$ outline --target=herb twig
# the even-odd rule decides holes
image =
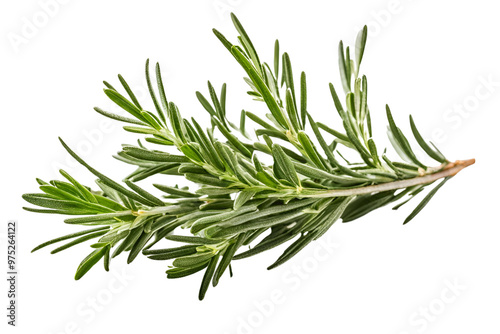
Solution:
[[[41,193],[25,194],[22,198],[36,207],[26,207],[27,211],[78,216],[65,219],[67,224],[84,226],[88,229],[53,239],[35,247],[32,251],[67,240],[66,244],[54,249],[54,253],[90,240],[93,251],[78,265],[75,279],[79,279],[103,258],[105,271],[114,257],[128,252],[128,264],[141,254],[153,260],[174,260],[166,273],[168,278],[179,278],[204,271],[199,296],[202,300],[210,285],[217,286],[226,271],[232,275],[231,262],[255,255],[286,243],[291,243],[268,269],[274,268],[286,262],[311,242],[321,237],[339,218],[344,222],[355,220],[376,209],[395,202],[394,210],[400,208],[440,179],[441,183],[431,189],[404,222],[408,222],[420,212],[447,180],[474,163],[474,159],[451,162],[431,143],[425,142],[410,115],[410,126],[414,139],[425,154],[425,160],[436,160],[440,165],[432,168],[415,153],[409,140],[398,126],[390,108],[386,107],[389,139],[399,158],[393,159],[375,144],[368,101],[368,79],[359,73],[368,35],[366,26],[359,32],[353,53],[339,42],[339,70],[344,96],[340,96],[333,84],[329,85],[334,107],[343,124],[341,130],[315,121],[308,106],[307,80],[304,72],[295,78],[289,53],[280,51],[279,41],[275,41],[272,67],[262,60],[241,22],[232,14],[239,45],[234,45],[214,28],[214,34],[244,71],[250,97],[265,104],[270,112],[260,116],[250,111],[241,110],[239,122],[226,108],[227,87],[224,83],[219,91],[209,82],[207,95],[196,91],[196,97],[208,114],[210,127],[205,128],[195,119],[184,119],[177,105],[167,96],[159,65],[151,72],[148,60],[145,72],[154,112],[144,109],[122,76],[117,76],[124,93],[105,82],[104,93],[131,116],[126,117],[95,108],[98,113],[125,124],[124,131],[145,135],[146,144],[126,145],[113,157],[137,168],[120,183],[100,172],[80,157],[61,139],[62,144],[68,153],[97,177],[98,191],[83,185],[61,169],[65,181],[55,180],[47,182],[37,178]],[[164,175],[168,184],[154,184],[157,190],[153,194],[137,184],[154,175]],[[181,177],[198,185],[196,190],[172,185],[175,177]],[[357,161],[346,161],[343,152],[351,150],[358,156]],[[272,159],[270,165],[260,162],[264,154]],[[254,136],[250,135],[249,127],[256,125]],[[172,245],[166,248],[154,248],[158,244]]]

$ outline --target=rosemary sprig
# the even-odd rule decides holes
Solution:
[[[353,60],[349,48],[339,43],[339,69],[345,100],[343,104],[336,89],[330,83],[330,90],[336,110],[342,121],[343,129],[339,130],[315,121],[308,110],[306,74],[302,72],[296,86],[289,54],[280,52],[279,41],[275,43],[273,65],[262,62],[251,40],[238,19],[231,15],[238,34],[238,45],[234,45],[215,29],[215,35],[245,71],[250,97],[266,104],[270,112],[263,117],[248,111],[242,111],[238,126],[230,121],[226,112],[226,83],[218,93],[209,81],[207,97],[196,91],[197,98],[209,114],[211,126],[206,130],[194,119],[184,119],[175,103],[167,100],[160,68],[157,63],[152,79],[148,60],[146,64],[146,80],[156,112],[145,111],[121,74],[119,80],[128,98],[106,82],[104,92],[115,103],[130,114],[131,118],[113,114],[98,108],[94,110],[105,116],[127,124],[123,130],[144,135],[147,142],[165,147],[175,147],[175,153],[148,148],[139,141],[138,146],[125,145],[115,158],[136,167],[135,171],[125,178],[122,184],[99,172],[82,159],[61,139],[62,144],[69,154],[96,176],[99,192],[81,184],[65,172],[60,171],[66,181],[38,181],[42,193],[23,195],[25,201],[42,208],[24,208],[28,211],[80,216],[66,219],[67,224],[87,225],[88,229],[48,241],[36,247],[32,251],[63,241],[69,241],[51,252],[55,253],[88,240],[95,240],[90,246],[94,249],[78,266],[75,279],[79,279],[102,258],[107,271],[111,258],[126,252],[129,264],[141,253],[153,260],[174,260],[167,272],[167,278],[180,278],[204,270],[199,298],[203,299],[210,284],[216,286],[228,267],[231,274],[231,261],[249,257],[294,240],[268,269],[274,268],[287,261],[310,243],[320,237],[339,219],[348,222],[390,203],[398,202],[394,208],[399,208],[436,181],[442,179],[407,218],[405,224],[418,214],[442,185],[462,169],[472,164],[474,160],[450,162],[435,146],[424,141],[411,117],[410,124],[413,136],[426,155],[440,164],[431,168],[418,159],[407,138],[396,124],[390,108],[386,108],[389,140],[402,161],[390,160],[384,150],[381,156],[372,136],[371,117],[367,102],[368,85],[366,75],[359,76],[367,38],[367,27],[362,28],[357,38]],[[154,185],[163,195],[151,194],[136,183],[156,174],[176,175],[198,184],[196,191],[169,185]],[[339,149],[357,152],[360,162],[346,162]],[[257,125],[254,136],[249,135],[247,118]],[[270,165],[262,164],[258,158],[267,154],[274,162]],[[171,248],[153,248],[158,242],[174,242]],[[190,231],[189,235],[174,234],[179,227]]]

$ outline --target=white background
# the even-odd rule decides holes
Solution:
[[[500,295],[498,193],[498,138],[500,82],[500,59],[498,7],[494,1],[409,1],[269,1],[257,0],[159,1],[61,1],[44,23],[43,4],[51,1],[2,1],[0,11],[1,33],[2,193],[2,252],[5,252],[5,226],[8,219],[19,220],[19,301],[18,328],[8,328],[8,333],[209,333],[395,333],[499,333]],[[193,94],[197,89],[205,93],[207,78],[217,87],[227,81],[229,117],[236,122],[242,108],[262,113],[262,106],[251,100],[241,79],[243,71],[210,31],[215,27],[234,42],[236,34],[229,18],[229,10],[238,14],[264,60],[272,61],[274,39],[279,37],[282,48],[290,53],[296,75],[304,69],[308,76],[309,112],[339,129],[339,121],[327,89],[330,80],[340,89],[337,66],[337,44],[340,39],[352,46],[358,29],[369,23],[370,33],[362,71],[368,76],[370,105],[377,139],[386,143],[384,103],[389,103],[401,128],[408,130],[407,114],[413,114],[422,132],[436,143],[450,159],[477,158],[477,163],[446,184],[421,214],[406,226],[400,225],[417,201],[394,212],[387,207],[349,224],[336,224],[320,242],[311,244],[294,259],[271,272],[265,269],[284,248],[233,264],[235,278],[224,277],[217,289],[210,288],[203,303],[196,300],[201,274],[180,280],[166,280],[164,272],[168,263],[151,261],[141,257],[128,267],[123,257],[114,260],[111,274],[97,266],[78,282],[73,280],[74,270],[90,249],[83,245],[52,256],[46,249],[30,255],[31,248],[45,240],[78,230],[63,224],[63,217],[24,212],[21,194],[37,190],[35,176],[47,180],[60,178],[56,170],[62,167],[86,184],[92,184],[93,176],[70,160],[56,138],[60,135],[95,167],[119,180],[133,170],[110,157],[125,143],[133,143],[138,136],[125,133],[117,123],[102,123],[103,117],[92,111],[93,105],[115,111],[102,92],[102,79],[118,85],[116,74],[122,73],[134,89],[144,92],[143,66],[146,58],[161,62],[169,100],[176,101],[185,117],[209,120]],[[7,327],[5,312],[7,286],[2,279],[2,327]],[[38,25],[35,31],[25,31],[30,22]],[[178,181],[164,176],[161,181],[170,184]]]

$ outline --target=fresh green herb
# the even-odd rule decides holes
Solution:
[[[84,230],[54,239],[35,247],[33,251],[63,241],[68,241],[51,252],[56,253],[77,244],[93,239],[92,251],[78,266],[75,278],[79,279],[103,258],[104,268],[108,270],[112,258],[127,252],[129,264],[140,253],[154,260],[173,260],[166,278],[180,278],[205,270],[198,298],[203,299],[210,284],[216,286],[226,271],[232,274],[231,261],[255,255],[295,239],[269,269],[279,266],[326,232],[337,220],[351,221],[392,202],[397,209],[439,179],[444,179],[429,192],[403,223],[409,222],[420,212],[443,184],[462,169],[474,163],[474,159],[451,162],[433,145],[429,145],[422,137],[410,116],[411,132],[426,156],[441,163],[436,167],[428,167],[420,155],[418,159],[408,139],[397,125],[391,110],[387,105],[388,134],[393,147],[403,161],[393,161],[376,146],[372,133],[370,111],[367,104],[368,82],[359,73],[367,39],[367,27],[363,28],[358,35],[353,54],[339,42],[339,68],[346,104],[342,103],[333,84],[330,88],[336,112],[341,118],[343,129],[334,129],[327,125],[315,122],[308,108],[306,76],[303,71],[295,86],[290,55],[281,53],[278,40],[274,45],[273,68],[261,61],[253,43],[238,19],[232,14],[240,46],[234,45],[215,29],[216,36],[244,70],[251,98],[266,103],[270,113],[265,118],[244,110],[238,115],[228,115],[226,111],[227,85],[223,85],[219,94],[209,81],[207,99],[200,91],[195,94],[211,121],[211,127],[204,129],[197,121],[184,119],[175,103],[167,100],[159,65],[155,67],[156,81],[150,78],[149,60],[146,64],[146,80],[156,112],[145,111],[121,74],[119,80],[125,92],[121,93],[106,82],[105,94],[131,116],[125,117],[94,108],[101,115],[126,123],[125,131],[147,135],[145,140],[164,149],[151,149],[139,142],[138,146],[126,145],[115,157],[123,162],[136,166],[136,170],[120,183],[99,172],[81,158],[61,139],[62,144],[68,153],[97,177],[98,192],[87,188],[61,169],[61,174],[67,181],[39,182],[41,193],[22,195],[26,202],[42,208],[24,208],[29,211],[81,216],[66,219],[65,223],[87,226]],[[195,191],[177,186],[153,184],[161,193],[154,195],[136,183],[156,174],[181,176],[200,185]],[[257,125],[254,138],[248,134],[247,117]],[[339,151],[350,150],[357,162],[348,162]],[[265,155],[274,162],[270,165],[262,164],[258,157]],[[152,248],[159,242],[171,244],[170,248]],[[228,119],[239,116],[239,128]],[[190,235],[175,234],[180,226]]]

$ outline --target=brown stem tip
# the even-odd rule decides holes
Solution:
[[[453,176],[463,169],[474,164],[475,163],[475,159],[469,159],[467,160],[458,160],[454,162],[451,162],[446,165],[443,170],[446,170],[453,169],[454,173],[453,173],[447,176]]]

